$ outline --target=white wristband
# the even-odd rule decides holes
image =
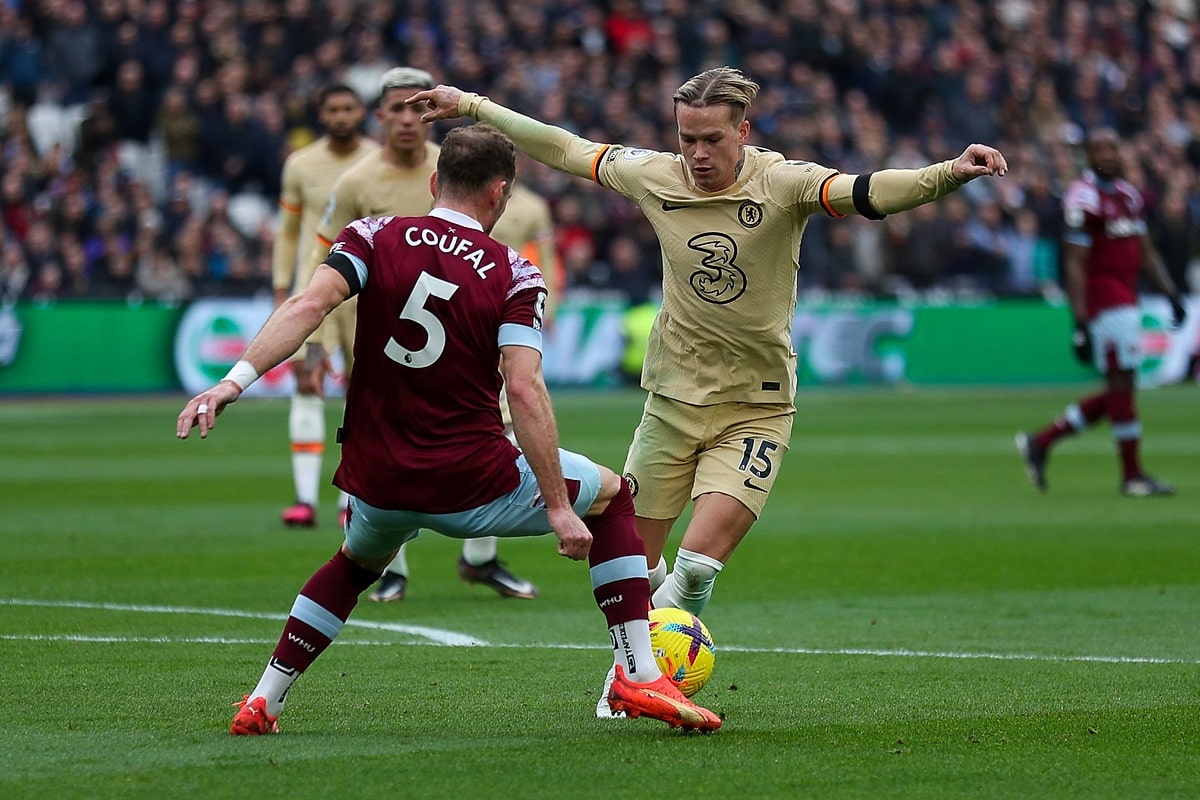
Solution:
[[[245,360],[240,360],[232,367],[223,380],[228,380],[233,382],[239,386],[243,391],[249,387],[259,376],[258,372],[251,363]]]

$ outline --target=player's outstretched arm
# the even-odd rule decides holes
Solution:
[[[481,95],[464,92],[454,86],[440,85],[435,88],[416,93],[405,102],[426,108],[421,120],[427,123],[442,119],[469,117],[491,124],[512,139],[517,148],[550,167],[581,177],[594,180],[598,158],[609,147],[579,137],[562,128],[546,124],[511,110]]]
[[[517,345],[501,347],[501,370],[504,376],[515,436],[536,478],[546,505],[549,522],[559,540],[558,553],[574,560],[584,560],[590,552],[592,535],[572,507],[561,468],[556,425],[551,404],[541,371],[541,353],[534,349]]]
[[[971,144],[958,158],[937,163],[918,169],[887,169],[860,175],[837,175],[830,179],[823,205],[830,207],[840,215],[858,214],[869,219],[881,219],[889,214],[905,211],[938,199],[956,190],[971,180],[985,175],[1002,176],[1007,173],[1007,163],[999,150],[983,145]]]
[[[213,387],[197,395],[190,400],[177,419],[177,438],[187,439],[192,427],[199,427],[202,440],[215,425],[215,418],[262,374],[292,355],[327,315],[351,294],[345,278],[334,269],[322,266],[304,291],[290,298],[273,313],[252,341],[239,361],[225,378]]]

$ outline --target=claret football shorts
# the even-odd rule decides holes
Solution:
[[[650,519],[674,519],[681,514],[688,500],[713,491],[735,497],[759,518],[777,476],[784,454],[788,451],[795,409],[792,405],[728,402],[705,406],[692,405],[651,393],[647,399],[641,422],[635,432],[623,473],[634,495],[636,514]]]

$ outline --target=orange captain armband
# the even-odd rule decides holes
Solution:
[[[599,172],[600,166],[604,157],[613,146],[610,144],[603,146],[594,158],[591,167],[591,177],[594,182],[602,185],[599,176]]]
[[[829,198],[829,193],[833,180],[837,178],[842,173],[836,173],[829,176],[822,182],[819,192],[819,203],[827,215],[834,218],[844,218],[848,215],[839,212],[833,207]]]

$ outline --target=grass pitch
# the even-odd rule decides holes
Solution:
[[[697,699],[726,716],[715,736],[682,735],[652,721],[595,721],[591,709],[609,658],[602,615],[594,608],[584,566],[559,558],[551,537],[503,542],[500,556],[542,590],[535,602],[503,600],[454,576],[458,543],[426,534],[410,548],[411,594],[402,604],[361,604],[340,639],[295,686],[279,736],[245,740],[227,735],[230,706],[254,685],[300,584],[338,546],[333,489],[327,487],[316,531],[284,531],[277,512],[292,499],[284,401],[244,401],[223,416],[209,441],[176,441],[172,428],[183,398],[73,401],[8,399],[0,403],[0,753],[0,797],[270,797],[553,798],[647,796],[669,798],[1195,798],[1200,784],[1200,439],[1194,386],[1142,393],[1146,466],[1180,487],[1175,499],[1131,500],[1118,496],[1115,455],[1106,428],[1070,441],[1053,454],[1045,496],[1028,485],[1011,442],[1015,430],[1038,427],[1078,394],[1079,389],[811,393],[801,396],[791,448],[767,510],[720,579],[705,618],[719,647],[715,677]],[[564,445],[619,469],[640,409],[641,393],[555,394]],[[331,432],[341,408],[329,404]]]

